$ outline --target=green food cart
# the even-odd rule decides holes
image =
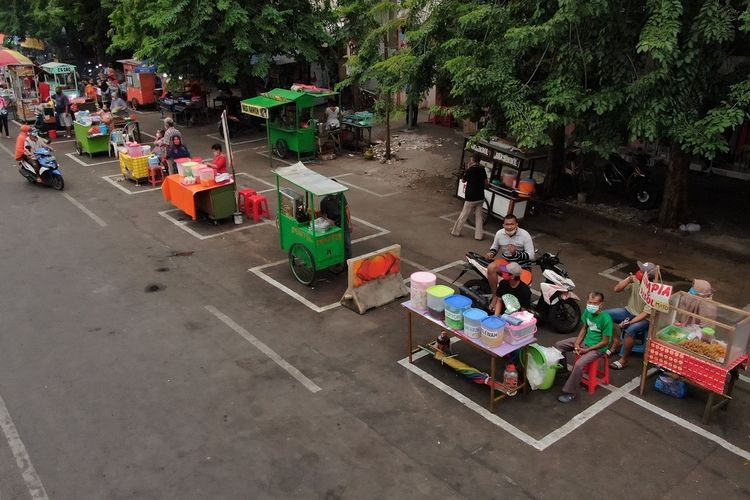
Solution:
[[[315,157],[316,145],[317,123],[313,115],[315,106],[326,102],[329,97],[338,96],[338,92],[326,91],[317,92],[289,90],[277,88],[241,102],[241,109],[243,113],[262,118],[266,120],[266,125],[269,151],[281,158],[285,158],[290,151],[295,152],[298,160]]]
[[[288,252],[290,269],[300,284],[312,285],[317,271],[343,265],[345,261],[344,240],[344,233],[341,227],[325,224],[320,218],[316,223],[316,198],[321,199],[328,195],[337,195],[340,205],[341,220],[345,219],[344,193],[348,188],[306,167],[299,162],[293,165],[275,169],[278,206],[277,217],[281,249]]]
[[[76,142],[75,145],[76,152],[80,155],[87,154],[91,157],[96,153],[109,153],[110,149],[110,137],[109,133],[105,134],[89,134],[90,129],[95,125],[84,125],[76,121],[73,124]]]

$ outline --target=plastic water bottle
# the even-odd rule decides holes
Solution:
[[[503,383],[506,388],[507,396],[515,396],[517,393],[518,379],[519,375],[514,364],[512,362],[506,366],[503,377]]]

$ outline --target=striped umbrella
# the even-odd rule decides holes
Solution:
[[[32,61],[23,55],[16,51],[8,49],[2,49],[0,52],[0,66],[17,65],[33,65]]]

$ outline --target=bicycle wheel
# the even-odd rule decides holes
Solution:
[[[289,251],[289,263],[291,271],[297,280],[301,283],[308,286],[312,284],[314,280],[316,270],[313,256],[307,248],[301,244],[295,242],[291,247]]]

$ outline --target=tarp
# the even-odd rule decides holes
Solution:
[[[0,66],[19,65],[33,65],[32,61],[18,52],[13,50],[7,49],[0,49]]]
[[[39,50],[44,50],[45,46],[44,42],[36,38],[27,38],[22,42],[20,44],[21,47]]]
[[[348,188],[308,168],[302,162],[298,162],[290,166],[277,168],[274,172],[276,175],[317,196],[321,196],[348,191]]]
[[[67,74],[74,73],[76,68],[74,65],[56,62],[47,62],[49,63],[42,64],[41,67],[44,71],[50,74],[56,75],[61,74]]]

